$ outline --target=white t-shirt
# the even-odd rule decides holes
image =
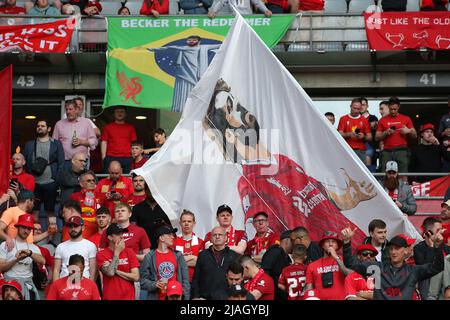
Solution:
[[[374,247],[378,252],[377,256],[376,257],[376,261],[381,262],[382,260],[382,248],[381,246],[379,247]]]
[[[14,260],[17,253],[21,250],[30,250],[34,253],[41,255],[41,251],[36,245],[25,242],[15,239],[14,242],[15,245],[12,251],[7,252],[6,246],[6,242],[0,243],[0,258],[5,260],[7,262]],[[32,261],[33,263],[31,256],[17,262],[11,269],[3,274],[14,279],[26,278],[30,278],[33,276],[32,269]]]
[[[60,277],[68,276],[68,266],[70,257],[75,254],[78,254],[84,257],[85,262],[85,266],[83,274],[84,277],[89,278],[90,274],[89,265],[89,259],[96,258],[97,250],[96,246],[92,242],[85,239],[80,240],[82,241],[73,241],[69,240],[62,243],[57,246],[55,253],[55,259],[61,259],[62,263]]]

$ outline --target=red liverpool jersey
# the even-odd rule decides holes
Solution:
[[[291,229],[298,226],[303,226],[308,229],[313,240],[319,240],[323,233],[330,230],[338,233],[349,225],[353,229],[357,228],[355,235],[352,239],[352,243],[355,247],[363,242],[365,235],[359,228],[343,215],[330,198],[322,184],[306,174],[302,168],[292,160],[283,155],[274,155],[278,164],[243,164],[243,175],[238,182],[238,188],[241,199],[246,221],[252,217],[258,212],[263,211],[267,212],[269,216],[269,224],[274,231],[280,233],[287,228]],[[268,176],[267,172],[274,173]]]
[[[296,263],[283,268],[283,269],[279,279],[278,283],[284,285],[288,294],[288,300],[304,300],[304,293],[303,291],[306,284],[306,275],[307,265]]]

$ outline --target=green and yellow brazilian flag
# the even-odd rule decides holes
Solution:
[[[172,16],[159,18],[145,17],[108,17],[108,59],[107,63],[105,96],[103,108],[118,105],[171,110],[177,60],[177,56],[169,50],[151,52],[145,48],[158,48],[168,46],[185,46],[187,37],[195,35],[201,37],[201,44],[221,44],[233,22],[234,17],[218,17],[212,20],[206,16]],[[294,19],[295,15],[275,15],[270,18],[259,15],[245,16],[245,18],[270,49],[277,44],[284,35]],[[215,54],[211,53],[208,57],[210,62]]]

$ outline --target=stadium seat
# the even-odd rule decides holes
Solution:
[[[338,13],[345,13],[347,12],[347,8],[346,1],[344,0],[325,0],[325,3],[324,12],[329,14]]]

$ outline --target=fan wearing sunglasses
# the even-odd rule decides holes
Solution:
[[[373,278],[369,277],[367,278],[355,272],[352,272],[346,276],[345,283],[345,290],[346,300],[373,300],[373,289],[374,285]],[[364,244],[357,247],[356,254],[358,261],[368,261],[372,262],[376,261],[376,256],[379,254],[376,248],[369,244]]]

